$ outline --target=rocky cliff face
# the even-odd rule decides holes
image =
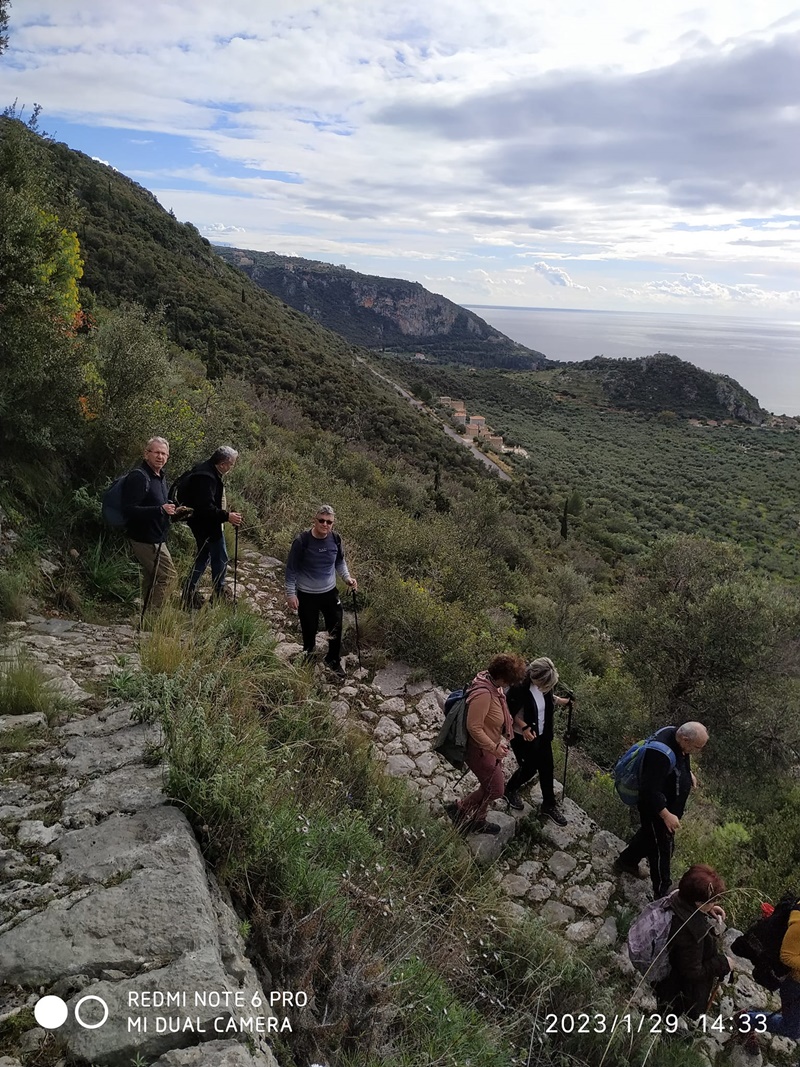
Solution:
[[[429,358],[466,363],[473,365],[529,369],[545,365],[548,360],[540,353],[526,348],[497,331],[477,315],[414,282],[363,275],[340,266],[276,254],[219,247],[215,249],[223,259],[247,273],[255,283],[277,296],[287,304],[339,333],[354,345],[420,352]]]

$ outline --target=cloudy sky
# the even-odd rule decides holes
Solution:
[[[53,136],[129,174],[213,241],[343,263],[361,272],[409,278],[464,304],[705,312],[800,319],[800,1],[664,0],[656,6],[630,0],[538,2],[534,0],[207,0],[12,0],[9,49],[0,60],[0,104],[43,105],[41,125]]]

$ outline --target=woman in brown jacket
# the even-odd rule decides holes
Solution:
[[[460,801],[445,805],[445,809],[457,828],[465,832],[496,834],[501,827],[485,820],[489,802],[504,795],[504,778],[501,764],[509,749],[513,728],[505,697],[504,688],[519,682],[525,677],[526,667],[524,659],[516,654],[498,654],[492,658],[486,671],[480,672],[470,684],[467,707],[467,725],[468,739],[465,762],[479,780],[479,788]]]

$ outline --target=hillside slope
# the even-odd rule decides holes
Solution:
[[[242,269],[257,284],[293,307],[340,334],[352,343],[368,347],[419,351],[432,359],[479,366],[530,369],[548,365],[547,357],[508,338],[472,312],[424,288],[420,283],[361,274],[342,266],[274,253],[215,246],[215,251],[226,262]]]
[[[251,282],[242,272],[222,260],[191,223],[181,223],[158,203],[153,194],[119,172],[61,143],[47,144],[63,185],[77,201],[81,216],[78,233],[85,270],[82,289],[83,302],[108,307],[134,301],[152,310],[163,307],[166,329],[172,342],[202,359],[211,380],[229,374],[246,379],[269,406],[300,416],[384,455],[399,456],[427,471],[439,460],[454,470],[478,472],[478,466],[461,447],[447,440],[356,360],[353,348],[337,334],[322,327]]]

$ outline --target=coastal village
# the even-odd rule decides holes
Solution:
[[[487,423],[484,416],[476,414],[468,415],[465,401],[453,399],[448,396],[440,396],[436,399],[441,406],[448,409],[457,427],[462,426],[466,435],[484,443],[487,448],[499,453],[511,453],[524,456],[528,455],[527,451],[519,446],[505,446],[503,436],[495,433]]]

